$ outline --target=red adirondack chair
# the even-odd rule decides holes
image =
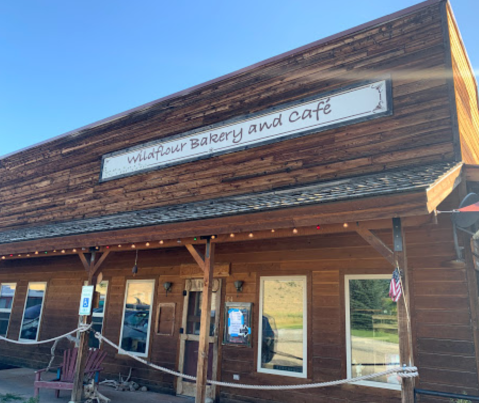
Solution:
[[[60,390],[73,390],[73,385],[78,349],[74,347],[74,349],[65,350],[63,363],[58,367],[56,379],[49,381],[41,380],[41,376],[47,369],[37,370],[34,384],[34,397],[38,397],[40,388],[54,389],[57,398],[60,397]],[[94,382],[98,384],[99,372],[102,370],[101,365],[106,356],[106,352],[95,349],[89,349],[87,359],[85,370],[85,374],[90,378],[94,378]]]

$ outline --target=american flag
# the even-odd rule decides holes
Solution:
[[[400,273],[398,268],[396,268],[393,273],[390,283],[389,295],[391,299],[395,302],[398,302],[402,294],[402,292],[400,280]]]

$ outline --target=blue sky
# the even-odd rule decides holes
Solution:
[[[360,24],[418,3],[418,0],[369,0],[365,1],[349,0],[327,2],[323,0],[243,0],[239,1],[209,0],[198,1],[188,0],[165,1],[159,0],[84,0],[80,1],[50,0],[4,0],[0,6],[0,156],[17,150],[233,71]],[[450,0],[474,69],[479,72],[479,26],[476,19],[479,14],[479,0]]]

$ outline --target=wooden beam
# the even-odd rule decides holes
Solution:
[[[110,254],[110,250],[106,250],[102,255],[98,261],[94,266],[92,270],[91,276],[94,276],[102,264],[108,256]]]
[[[0,254],[10,254],[29,253],[35,251],[51,251],[55,249],[68,249],[77,248],[87,245],[111,245],[144,242],[155,240],[206,236],[213,234],[246,233],[266,230],[277,229],[308,226],[313,227],[317,224],[323,225],[362,221],[387,219],[389,224],[392,217],[410,217],[428,215],[426,191],[382,196],[287,209],[288,214],[283,210],[270,211],[170,224],[149,226],[146,231],[144,227],[101,232],[57,238],[44,239],[6,244],[0,244]]]
[[[451,171],[442,177],[430,187],[427,190],[427,195],[428,203],[427,201],[428,211],[430,212],[434,211],[442,201],[444,201],[446,197],[450,195],[457,186],[461,183],[462,179],[461,171],[462,172],[463,165],[461,164]]]
[[[86,259],[85,254],[83,252],[79,252],[78,255],[85,269],[85,271],[89,272],[90,268],[90,265]]]
[[[206,250],[204,264],[203,291],[201,308],[200,331],[198,353],[196,392],[195,403],[205,403],[207,387],[208,357],[209,351],[209,339],[211,312],[212,286],[213,279],[214,257],[214,252],[215,244],[208,238],[206,245]]]
[[[411,311],[411,302],[410,293],[412,290],[412,282],[408,272],[405,237],[404,230],[400,224],[400,219],[396,219],[396,223],[399,223],[399,227],[402,243],[400,250],[395,249],[394,256],[397,262],[398,267],[402,274],[403,295],[399,300],[397,304],[398,312],[398,326],[399,342],[400,358],[401,364],[406,364],[410,366],[414,366],[413,351],[413,347]],[[402,378],[402,390],[401,388],[402,403],[414,403],[414,396],[415,378]],[[394,235],[394,221],[393,224],[393,243],[395,242]]]
[[[360,226],[356,224],[356,232],[365,240],[379,253],[395,268],[396,266],[396,259],[392,250],[381,240],[368,229]]]
[[[198,250],[194,245],[190,244],[185,244],[186,247],[196,262],[203,272],[205,271],[205,257]]]
[[[265,239],[287,238],[294,236],[305,236],[331,234],[351,232],[355,230],[354,226],[351,222],[349,227],[344,227],[343,223],[337,224],[325,224],[313,221],[306,226],[300,226],[295,222],[295,226],[298,232],[294,235],[292,232],[293,227],[290,222],[290,228],[274,228],[275,232],[271,232],[271,228],[267,230],[254,231],[254,237],[249,237],[249,232],[244,232],[233,230],[234,237],[231,237],[231,232],[223,234],[219,234],[214,243],[227,243]],[[180,244],[177,241],[178,238],[170,239],[166,239],[160,244],[158,238],[143,229],[142,233],[137,235],[132,234],[130,239],[120,245],[108,245],[108,248],[101,246],[97,252],[104,252],[108,250],[111,252],[123,252],[128,251],[130,243],[135,243],[136,249],[143,250],[150,250],[164,248],[182,247],[187,244],[204,245],[207,241],[198,239],[196,240],[192,237],[183,238]],[[58,252],[54,253],[51,252],[46,255],[42,253],[36,254],[30,251],[30,253],[23,253],[19,256],[16,250],[10,251],[17,254],[10,257],[9,254],[3,255],[5,259],[0,256],[0,264],[9,260],[26,259],[49,258],[59,256],[77,255],[79,253],[70,249],[65,249],[65,253]],[[402,218],[403,227],[415,227],[433,223],[433,216],[430,214],[420,216],[408,217]],[[391,224],[391,219],[380,219],[376,220],[359,222],[359,226],[367,228],[371,230],[389,229]],[[63,242],[67,238],[58,238],[56,242]],[[19,245],[13,244],[9,244],[15,248]],[[318,231],[317,224],[321,224]],[[146,246],[147,241],[150,245]]]
[[[82,401],[84,375],[86,364],[88,349],[88,334],[85,332],[80,333],[80,337],[75,370],[74,385],[72,391],[70,403],[78,403]],[[89,265],[83,253],[79,253],[80,258],[84,264],[88,264],[88,280],[87,285],[95,287],[97,282],[97,278],[96,273],[111,251],[104,252],[98,261],[96,261],[97,253],[94,251],[91,253]],[[81,317],[81,324],[90,324],[92,321],[92,315],[86,315]]]

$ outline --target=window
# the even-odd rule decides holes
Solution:
[[[120,345],[122,349],[140,356],[148,356],[148,351],[149,336],[153,295],[155,280],[128,280],[126,287],[124,309],[120,339]]]
[[[28,284],[27,297],[26,295],[25,305],[20,334],[20,339],[36,341],[38,338],[38,334],[43,308],[46,289],[47,284],[45,283],[34,282]]]
[[[4,283],[0,285],[0,336],[6,337],[8,329],[12,306],[16,287],[16,283]]]
[[[93,308],[92,315],[92,329],[102,334],[103,323],[108,289],[108,281],[103,281],[95,285],[95,293],[99,293],[98,308]],[[89,340],[88,343],[90,348],[99,348],[99,340],[95,337],[93,333],[88,333]],[[84,285],[88,285],[88,282],[85,281]],[[81,323],[81,317],[78,322]],[[79,333],[76,337],[79,338]]]
[[[390,276],[386,275],[345,276],[347,362],[348,378],[353,378],[383,371],[400,365],[397,313],[397,304],[390,299],[389,292]],[[395,373],[391,375],[373,379],[369,381],[356,382],[359,384],[401,390],[401,380]]]
[[[307,281],[305,276],[289,276],[287,277],[262,277],[260,283],[260,298],[258,372],[303,378],[307,378],[307,321],[306,296]]]

